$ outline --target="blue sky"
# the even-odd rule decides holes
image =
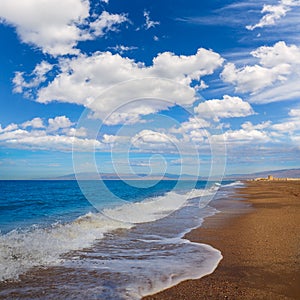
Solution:
[[[37,0],[2,0],[0,4],[0,32],[2,43],[0,50],[0,179],[21,179],[44,178],[71,173],[96,171],[105,172],[158,174],[163,172],[206,175],[215,174],[247,173],[264,170],[300,167],[300,21],[300,0],[254,1],[184,1],[180,0],[148,1]]]

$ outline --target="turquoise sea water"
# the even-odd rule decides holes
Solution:
[[[85,196],[76,181],[0,181],[0,298],[11,299],[12,295],[19,299],[52,299],[56,298],[89,299],[139,299],[144,295],[153,293],[189,278],[198,278],[213,271],[222,257],[219,251],[207,245],[192,243],[183,239],[183,235],[191,229],[200,225],[205,217],[217,212],[208,204],[214,198],[221,199],[228,196],[239,183],[223,182],[221,190],[218,183],[202,181],[195,182],[183,181],[138,182],[104,181],[105,188],[96,181],[87,181],[83,183]],[[89,193],[94,196],[91,204],[85,197]],[[117,204],[116,199],[121,199]]]

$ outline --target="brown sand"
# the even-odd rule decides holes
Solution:
[[[194,230],[185,236],[190,240],[209,244],[221,251],[224,257],[215,272],[198,280],[191,280],[183,282],[171,288],[154,295],[143,298],[145,300],[151,300],[212,299],[300,299],[300,181],[290,182],[249,182],[246,187],[239,190],[236,194],[246,200],[240,202],[252,204],[253,209],[243,208],[227,210],[205,220],[203,227]],[[229,207],[230,201],[215,201],[215,206],[221,205]]]

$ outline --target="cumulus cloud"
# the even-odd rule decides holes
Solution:
[[[286,133],[295,131],[296,130],[299,128],[300,122],[297,120],[293,121],[288,121],[276,124],[275,124],[271,127],[275,130]]]
[[[145,114],[152,113],[156,112],[155,111],[154,109],[151,109],[151,112],[147,109],[147,113],[145,111],[142,103],[139,103],[136,108],[135,111],[131,111],[129,107],[127,107],[122,111],[118,112],[114,112],[104,119],[103,122],[104,124],[109,126],[121,124],[126,125],[130,125],[138,123],[142,123],[144,122],[141,118],[141,116]],[[98,114],[94,114],[95,117]]]
[[[289,116],[299,118],[300,120],[300,109],[291,109],[289,113]]]
[[[296,136],[299,136],[300,132],[300,109],[294,108],[289,111],[288,117],[274,124],[270,121],[266,121],[256,124],[248,121],[242,124],[240,129],[232,130],[228,130],[222,134],[212,135],[211,139],[215,142],[221,142],[223,138],[229,146],[233,146],[243,144],[247,144],[251,143],[252,147],[262,143],[271,143],[274,145],[295,143],[297,139]]]
[[[106,32],[111,31],[116,31],[117,29],[117,25],[122,23],[128,21],[128,19],[125,14],[111,14],[105,11],[103,11],[99,17],[95,20],[89,24],[90,28],[91,34],[96,37],[103,36]]]
[[[300,109],[296,108],[298,109],[291,109],[289,112],[289,117],[281,122],[276,124],[272,125],[272,129],[282,133],[288,133],[292,134],[297,131],[300,132]]]
[[[196,81],[202,82],[202,77],[211,74],[224,62],[220,55],[210,50],[199,48],[196,54],[187,56],[183,55],[179,56],[169,52],[161,53],[154,58],[152,65],[146,66],[141,62],[137,62],[132,59],[108,52],[97,52],[89,56],[82,54],[76,57],[60,59],[59,66],[60,71],[54,79],[45,86],[38,89],[37,102],[46,103],[53,101],[65,102],[79,104],[91,109],[95,113],[95,117],[103,119],[113,110],[133,100],[147,98],[168,100],[170,103],[154,101],[150,102],[144,101],[130,107],[130,111],[124,107],[119,113],[112,116],[106,121],[111,124],[121,123],[127,120],[132,123],[139,121],[141,116],[157,112],[176,104],[181,105],[192,105],[197,98],[197,89],[190,85]]]
[[[82,127],[78,128],[70,127],[66,127],[68,128],[62,128],[61,133],[62,133],[68,136],[83,137],[87,137],[88,134],[86,128]]]
[[[84,139],[71,136],[57,135],[49,135],[45,136],[43,135],[39,136],[33,133],[23,132],[21,137],[6,140],[6,145],[13,147],[29,149],[31,150],[36,149],[42,150],[63,151],[72,151],[73,148],[76,151],[90,151],[94,149],[102,149],[101,144],[99,141],[91,139]]]
[[[210,135],[208,131],[207,130],[199,129],[194,129],[196,130],[191,130],[188,135],[188,136],[191,141],[195,143],[199,143],[203,144],[207,139]]]
[[[103,144],[98,140],[86,138],[86,132],[84,128],[76,129],[70,126],[74,125],[67,117],[63,116],[48,119],[48,127],[45,127],[42,119],[38,117],[23,123],[19,125],[15,124],[11,124],[2,129],[0,124],[0,143],[2,146],[9,147],[34,150],[36,149],[41,150],[66,151],[72,151],[72,149],[79,151],[91,151],[101,149],[103,149]]]
[[[22,93],[26,89],[26,93],[30,96],[32,92],[32,88],[39,86],[39,85],[47,80],[46,75],[48,72],[52,70],[53,66],[49,63],[45,61],[40,62],[42,63],[37,64],[35,68],[32,73],[25,77],[29,77],[31,79],[27,82],[24,77],[24,73],[22,72],[16,72],[14,77],[13,80],[14,87],[13,91],[16,93]]]
[[[295,45],[288,45],[283,41],[278,41],[274,46],[270,47],[264,46],[260,47],[256,50],[251,52],[251,56],[258,58],[261,65],[265,67],[271,68],[283,64],[288,64],[290,65],[295,64],[300,65],[300,48]]]
[[[48,53],[54,56],[69,54],[78,54],[80,50],[76,49],[77,42],[93,39],[98,36],[102,36],[106,31],[115,30],[117,24],[127,21],[126,15],[110,14],[105,11],[94,19],[90,15],[90,5],[88,0],[66,0],[62,1],[58,0],[45,1],[35,0],[2,0],[0,3],[0,20],[5,23],[15,27],[18,35],[23,43],[27,43],[41,49],[44,53]]]
[[[70,119],[65,116],[56,116],[58,117],[48,119],[48,125],[49,123],[48,130],[51,131],[56,131],[59,129],[72,127],[71,126],[75,124],[71,122]]]
[[[134,150],[142,151],[175,152],[179,151],[183,153],[191,153],[195,147],[203,146],[207,147],[210,134],[208,128],[214,126],[206,120],[194,117],[190,117],[187,121],[169,128],[161,129],[145,129],[139,131],[132,136],[124,135],[117,135],[103,134],[101,141],[104,144],[109,144],[115,146],[119,146],[121,150],[127,149],[129,144]]]
[[[181,123],[179,128],[172,128],[171,127],[170,132],[176,133],[180,133],[183,134],[193,130],[201,129],[210,127],[211,125],[211,123],[201,118],[194,117],[190,117],[188,120],[182,123]]]
[[[221,142],[225,141],[227,145],[234,144],[239,144],[255,142],[255,143],[268,142],[270,141],[270,138],[267,133],[261,130],[252,129],[250,130],[241,129],[237,130],[229,130],[224,133],[225,134],[217,135],[213,135],[210,139],[214,142]]]
[[[14,123],[12,123],[7,126],[3,128],[2,127],[0,123],[0,133],[11,131],[17,129],[18,129],[18,125]]]
[[[176,149],[176,146],[175,146],[178,142],[177,138],[171,135],[165,133],[161,133],[156,131],[150,130],[142,130],[133,137],[132,136],[131,142],[134,147],[140,149],[145,149],[143,150],[150,149],[160,150],[171,149]]]
[[[24,128],[30,127],[35,128],[43,128],[45,127],[42,119],[38,117],[35,118],[29,121],[27,121],[21,124],[21,127]]]
[[[224,68],[221,75],[222,79],[226,82],[234,84],[236,87],[236,91],[245,93],[248,92],[254,93],[259,91],[266,87],[270,86],[278,81],[284,81],[287,79],[286,75],[290,74],[291,70],[290,65],[286,64],[281,64],[272,68],[266,68],[259,65],[250,66],[246,66],[241,68],[237,68],[233,63],[227,63]]]
[[[127,143],[130,139],[130,137],[126,136],[122,136],[114,135],[104,134],[102,139],[102,143],[107,144],[125,143],[123,142]]]
[[[265,129],[270,127],[271,123],[270,121],[266,121],[259,124],[255,124],[255,125],[248,121],[246,122],[241,125],[242,129],[249,131],[256,130],[260,130]]]
[[[201,117],[207,119],[214,119],[218,120],[220,118],[245,117],[254,114],[254,112],[251,106],[248,102],[243,101],[241,98],[224,95],[222,100],[215,99],[209,100],[199,104],[194,110]]]
[[[263,46],[251,52],[251,55],[259,60],[259,63],[254,65],[247,65],[238,69],[234,64],[230,63],[226,64],[221,74],[223,81],[233,84],[237,92],[248,93],[252,94],[249,101],[262,103],[278,101],[292,99],[300,96],[299,79],[300,81],[300,48],[295,45],[287,45],[285,42],[281,41],[270,47]]]
[[[152,75],[173,79],[184,84],[190,84],[194,80],[200,81],[201,76],[212,74],[214,70],[218,67],[222,65],[223,60],[220,55],[210,50],[207,50],[203,48],[199,48],[196,54],[188,56],[184,55],[177,56],[170,52],[165,52],[159,55],[153,59],[153,66],[151,70]]]
[[[292,8],[296,6],[300,6],[300,1],[298,0],[280,0],[277,5],[264,5],[262,11],[261,9],[261,13],[265,15],[260,19],[258,23],[254,25],[249,25],[245,27],[249,30],[253,30],[256,28],[262,28],[266,26],[275,25],[277,21],[278,21],[288,13]]]

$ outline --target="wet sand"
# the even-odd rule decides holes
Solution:
[[[200,279],[185,281],[171,288],[154,295],[143,298],[145,300],[162,300],[222,299],[300,299],[300,181],[278,181],[276,182],[248,182],[245,188],[238,189],[235,197],[239,197],[244,200],[223,200],[215,201],[214,206],[223,210],[223,212],[206,219],[202,227],[192,231],[185,236],[192,241],[209,244],[222,251],[223,258],[215,272]]]

